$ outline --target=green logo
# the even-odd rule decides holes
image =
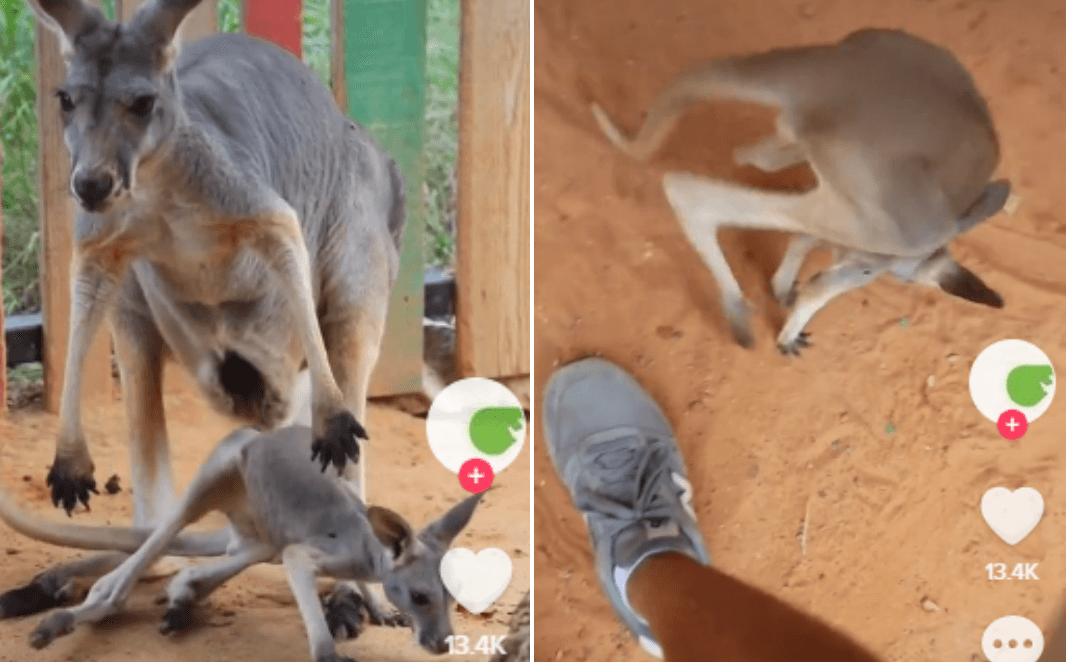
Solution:
[[[1046,387],[1052,386],[1052,365],[1018,365],[1008,373],[1006,386],[1008,395],[1013,402],[1023,407],[1033,407],[1042,401],[1047,395]]]
[[[494,407],[479,409],[471,418],[469,425],[469,436],[475,448],[486,455],[501,455],[516,442],[523,431],[524,425],[524,415],[521,408],[513,407]]]

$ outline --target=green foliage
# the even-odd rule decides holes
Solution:
[[[302,41],[303,61],[313,69],[328,88],[332,88],[331,71],[331,51],[332,45],[330,0],[303,0],[304,16],[302,31]]]
[[[39,243],[37,194],[38,142],[36,107],[37,92],[34,62],[35,19],[23,0],[0,0],[0,146],[3,156],[2,171],[2,195],[0,199],[4,227],[2,273],[4,310],[9,313],[23,307],[23,298],[29,289],[31,294],[38,277],[38,251]]]
[[[426,116],[424,153],[426,166],[425,176],[426,230],[424,241],[426,258],[429,263],[444,267],[451,266],[454,254],[455,202],[455,181],[458,129],[458,77],[460,13],[459,0],[428,0],[426,78]]]
[[[224,33],[235,33],[240,31],[241,23],[241,5],[239,0],[219,0],[217,7],[217,23],[219,32]]]
[[[43,367],[41,363],[27,363],[8,369],[8,377],[11,382],[16,382],[20,384],[31,384],[39,382],[43,380]]]

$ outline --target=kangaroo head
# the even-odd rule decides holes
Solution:
[[[955,261],[952,257],[947,247],[942,247],[920,262],[913,266],[909,274],[902,279],[917,282],[930,287],[937,287],[954,296],[973,302],[996,308],[1002,308],[1005,302],[1000,294],[986,285],[979,277]]]
[[[366,510],[376,537],[393,553],[393,565],[383,583],[385,594],[395,607],[408,616],[412,625],[416,642],[430,653],[444,653],[448,651],[447,637],[451,636],[450,605],[452,598],[445,587],[440,574],[441,561],[452,541],[468,523],[482,495],[478,494],[464,500],[416,534],[401,516],[390,510],[374,506]]]
[[[62,116],[65,143],[72,159],[71,190],[78,203],[88,212],[104,212],[134,191],[138,165],[160,152],[183,118],[174,69],[178,46],[176,36],[180,23],[201,0],[148,0],[125,25],[106,19],[100,11],[79,0],[28,0],[40,20],[58,36],[66,66],[66,78],[55,92],[55,111]]]

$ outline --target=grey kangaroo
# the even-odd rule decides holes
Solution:
[[[365,505],[348,485],[323,475],[307,457],[312,441],[310,428],[297,426],[266,433],[243,427],[223,439],[198,471],[176,509],[153,529],[94,526],[47,522],[20,509],[9,495],[0,493],[0,516],[13,528],[35,539],[65,546],[121,552],[104,556],[112,570],[95,582],[83,604],[47,615],[31,635],[31,644],[39,649],[85,622],[95,622],[119,612],[140,575],[163,554],[198,554],[205,539],[227,534],[227,554],[202,565],[185,568],[170,581],[167,590],[167,608],[160,627],[163,633],[190,627],[194,605],[244,569],[259,562],[282,563],[309,638],[312,658],[317,662],[349,660],[336,654],[333,636],[338,624],[329,622],[314,588],[317,575],[383,584],[386,596],[410,621],[416,642],[431,653],[448,651],[451,597],[440,579],[440,562],[452,541],[467,524],[484,492],[467,498],[416,534],[401,516],[385,508]],[[230,521],[230,530],[211,533],[181,534],[184,527],[212,511],[222,511]],[[352,635],[357,632],[357,620],[345,624]]]
[[[591,107],[596,120],[612,144],[639,160],[647,158],[662,142],[683,111],[702,100],[738,100],[780,108],[775,134],[734,151],[735,163],[773,172],[806,162],[816,175],[818,186],[802,194],[770,192],[682,172],[667,172],[662,179],[666,197],[687,235],[718,282],[724,312],[736,343],[748,348],[754,345],[747,303],[718,243],[717,229],[730,226],[792,233],[793,237],[771,283],[776,300],[791,311],[776,341],[785,355],[796,355],[810,343],[804,327],[830,300],[890,272],[904,281],[939,287],[953,295],[999,309],[1003,298],[950,257],[948,242],[1002,210],[1011,189],[1007,181],[988,182],[1000,159],[997,136],[988,110],[969,73],[949,51],[898,30],[863,29],[835,44],[790,48],[699,63],[678,75],[652,105],[636,137],[627,139],[598,105]],[[808,253],[821,243],[833,248],[834,264],[815,275],[797,295],[796,278]]]
[[[378,356],[405,223],[404,181],[397,166],[364,128],[346,118],[314,74],[294,57],[266,42],[244,35],[217,35],[178,49],[177,28],[199,0],[148,0],[126,24],[112,22],[80,0],[32,0],[40,19],[58,35],[66,62],[66,80],[55,93],[72,162],[71,191],[80,206],[73,228],[71,330],[60,409],[61,429],[48,481],[54,503],[69,512],[95,490],[94,467],[80,422],[81,377],[90,343],[106,318],[113,338],[128,421],[136,524],[143,527],[158,522],[175,503],[161,386],[164,360],[174,358],[190,372],[212,407],[258,429],[275,429],[292,422],[300,404],[292,397],[299,377],[309,371],[313,457],[338,469],[365,497],[365,459],[360,456],[368,383]]]

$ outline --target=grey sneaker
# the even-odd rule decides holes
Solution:
[[[686,478],[683,460],[668,422],[654,401],[631,376],[619,367],[602,359],[587,358],[562,367],[549,379],[544,396],[544,427],[547,450],[576,507],[583,513],[592,540],[598,577],[615,610],[646,651],[661,660],[663,651],[643,618],[630,606],[625,587],[633,570],[650,555],[678,551],[705,565],[711,564],[691,503],[691,487]]]

